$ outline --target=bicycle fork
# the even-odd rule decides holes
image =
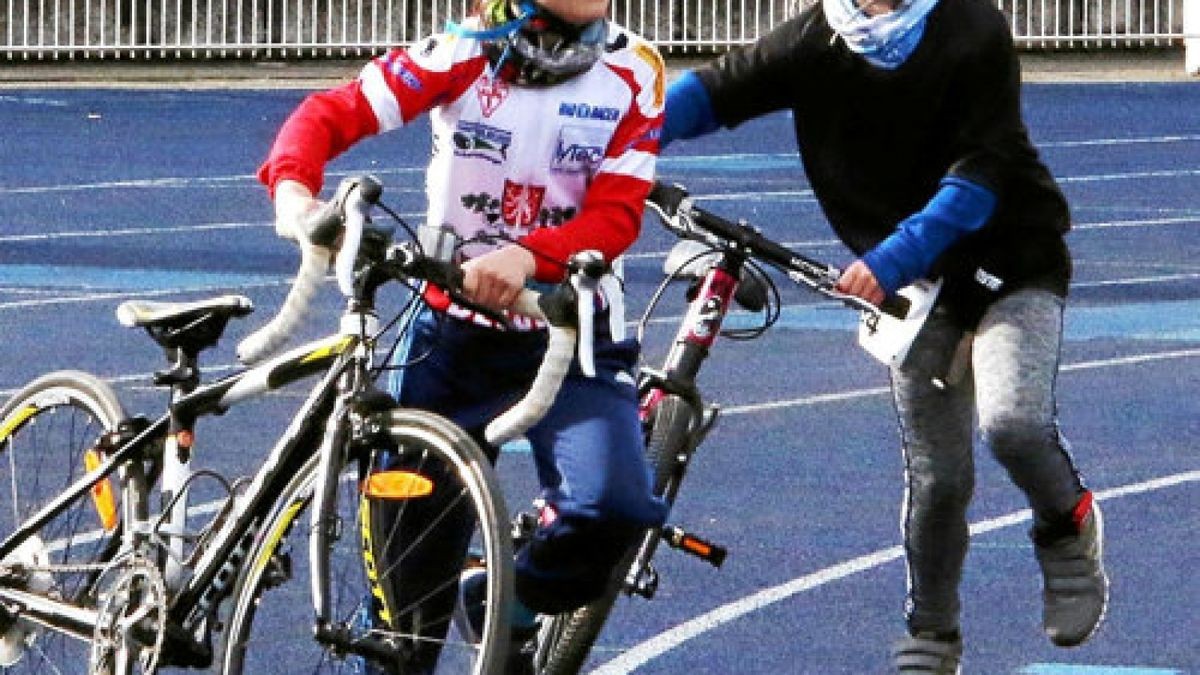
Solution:
[[[625,577],[624,588],[627,594],[636,594],[648,599],[655,595],[660,580],[652,561],[660,542],[664,542],[670,547],[698,558],[716,567],[721,567],[727,554],[726,548],[696,535],[678,526],[667,523],[657,529],[648,530],[643,536]],[[720,411],[717,405],[709,405],[700,413],[698,423],[693,425],[684,442],[677,447],[671,461],[671,469],[660,496],[669,504],[673,504],[694,453],[717,421]],[[661,396],[663,390],[655,389],[650,394]]]
[[[669,459],[671,467],[659,496],[673,505],[692,457],[719,418],[719,407],[715,405],[704,406],[695,382],[700,370],[721,331],[723,321],[732,307],[740,284],[745,257],[733,249],[722,252],[691,289],[688,309],[660,372],[643,368],[642,419],[651,419],[663,399],[672,395],[688,402],[691,412],[683,439],[666,449],[675,454]],[[624,585],[626,593],[652,598],[657,589],[658,575],[651,562],[660,542],[719,567],[728,553],[725,548],[674,525],[668,524],[645,534],[627,573]]]

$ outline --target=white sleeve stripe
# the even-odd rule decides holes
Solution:
[[[389,87],[378,65],[373,62],[364,67],[360,75],[362,90],[378,120],[381,133],[395,129],[403,125],[403,120],[397,99]]]
[[[619,157],[615,158],[605,158],[600,165],[598,171],[600,173],[621,174],[649,181],[653,180],[657,156],[649,152],[634,150],[628,150]]]

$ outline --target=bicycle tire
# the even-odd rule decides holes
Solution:
[[[226,674],[352,672],[364,665],[353,657],[342,657],[313,640],[311,612],[293,613],[296,608],[311,607],[309,589],[301,584],[276,583],[282,578],[307,577],[308,561],[307,535],[289,550],[286,541],[300,515],[309,506],[315,473],[315,457],[280,495],[250,549],[232,593],[218,666]],[[471,546],[478,545],[479,563],[488,575],[482,640],[474,647],[451,628],[441,642],[437,673],[502,674],[508,644],[513,582],[511,538],[508,529],[508,512],[491,464],[473,440],[452,423],[430,412],[396,409],[388,414],[390,439],[404,456],[422,456],[430,475],[440,462],[461,480],[456,487],[470,504],[477,522]],[[329,570],[334,619],[360,635],[369,631],[354,624],[369,597],[362,545],[358,537],[342,536],[332,546]],[[337,495],[337,514],[354,513],[354,532],[362,533],[364,510],[359,508],[358,468],[352,463],[343,473]],[[372,633],[392,639],[408,647],[435,638],[376,629]],[[447,571],[443,583],[457,585],[462,568]],[[411,618],[407,609],[396,608],[397,619]],[[382,672],[394,672],[388,665],[373,663]],[[433,532],[437,522],[423,527],[425,532]],[[343,536],[352,529],[342,526]]]
[[[580,608],[551,617],[540,629],[535,667],[538,675],[574,675],[582,669],[612,610],[624,586],[626,575],[642,542],[640,538],[629,550],[616,567],[603,595]],[[694,409],[679,396],[668,395],[659,402],[649,423],[645,453],[646,460],[653,473],[653,493],[661,497],[676,466],[676,457],[688,442],[696,416]]]
[[[94,447],[104,433],[113,432],[126,417],[123,406],[109,385],[92,375],[79,371],[57,371],[41,376],[21,388],[0,409],[0,484],[7,488],[0,491],[0,536],[13,532],[23,520],[62,494],[64,490],[86,472],[84,454]],[[9,556],[6,562],[18,560],[33,565],[76,565],[108,562],[119,547],[121,527],[104,530],[94,501],[83,495]],[[71,672],[88,659],[90,645],[58,633],[35,628],[18,619],[0,626],[0,654],[8,673]],[[78,569],[74,571],[34,572],[27,574],[26,587],[67,599],[82,606],[95,606],[97,572]]]

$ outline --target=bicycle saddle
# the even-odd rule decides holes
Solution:
[[[120,304],[116,311],[118,321],[124,326],[145,328],[160,346],[170,349],[181,348],[188,352],[195,353],[215,344],[229,319],[247,315],[253,311],[253,305],[249,298],[239,295],[226,295],[192,302],[127,301]]]

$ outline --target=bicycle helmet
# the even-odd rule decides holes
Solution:
[[[540,4],[526,0],[516,7],[508,0],[491,0],[484,5],[481,15],[483,30],[475,33],[462,33],[485,40],[485,48],[497,76],[506,81],[525,86],[550,86],[567,80],[590,69],[602,55],[607,38],[608,21],[602,17],[579,26],[565,21]]]

